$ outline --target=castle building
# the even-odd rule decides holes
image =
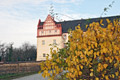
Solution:
[[[42,22],[39,20],[37,32],[37,61],[44,60],[46,59],[46,55],[49,54],[50,56],[50,48],[51,48],[50,44],[57,44],[58,49],[59,48],[63,48],[64,46],[64,42],[68,41],[67,40],[67,35],[69,34],[65,33],[62,33],[62,29],[61,24],[58,23],[58,24],[55,22],[53,18],[49,15],[48,15],[44,23],[40,23]]]
[[[49,54],[50,56],[50,48],[51,48],[50,44],[57,44],[57,47],[61,49],[62,48],[64,48],[64,42],[65,44],[68,40],[68,30],[70,29],[74,30],[75,28],[75,26],[80,25],[81,29],[84,31],[88,30],[85,27],[86,24],[89,24],[93,22],[100,22],[100,21],[102,18],[105,25],[107,24],[106,19],[108,19],[112,21],[112,20],[116,19],[120,19],[120,16],[114,16],[110,17],[98,18],[87,19],[75,20],[68,21],[58,22],[55,21],[54,18],[49,15],[48,15],[45,21],[43,22],[42,23],[40,19],[37,26],[37,57],[36,61],[46,60],[46,55]],[[105,27],[104,25],[103,27]]]

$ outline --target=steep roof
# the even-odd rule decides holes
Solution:
[[[118,16],[105,17],[97,18],[84,19],[78,20],[65,21],[61,22],[56,22],[56,24],[61,24],[62,26],[62,31],[63,33],[68,32],[69,28],[70,29],[74,30],[76,26],[80,24],[82,30],[84,31],[88,30],[85,28],[85,25],[89,24],[93,22],[100,22],[101,19],[103,19],[103,24],[106,25],[107,25],[106,19],[110,19],[108,20],[113,21],[115,19],[120,19],[120,15]],[[43,21],[42,23],[39,25],[43,25]],[[106,26],[102,26],[103,28]]]

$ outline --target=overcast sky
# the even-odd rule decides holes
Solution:
[[[71,20],[72,18],[76,19],[87,18],[91,18],[100,17],[101,13],[103,12],[104,8],[109,6],[109,4],[112,4],[112,1],[115,1],[111,8],[109,9],[106,15],[103,15],[103,17],[109,16],[113,16],[120,15],[120,0],[0,0],[0,42],[5,43],[3,42],[7,43],[14,42],[14,46],[17,47],[18,47],[24,43],[24,42],[28,42],[36,45],[37,41],[36,35],[37,31],[37,27],[38,21],[40,18],[43,22],[49,13],[50,8],[50,4],[52,3],[54,7],[54,13],[59,13],[58,16],[58,20]],[[68,16],[70,17],[67,17]]]

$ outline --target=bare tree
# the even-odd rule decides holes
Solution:
[[[21,44],[23,45],[18,48],[13,47],[13,43],[6,44],[4,43],[0,43],[0,61],[6,62],[10,62],[25,61],[35,61],[36,59],[36,46],[32,45],[31,44],[26,42],[27,43]]]
[[[5,59],[7,48],[5,44],[6,43],[1,43],[0,41],[0,61],[3,61],[4,63]]]

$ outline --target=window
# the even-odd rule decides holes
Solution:
[[[46,57],[46,55],[47,54],[43,53],[43,57]]]
[[[40,32],[43,34],[43,31]]]
[[[42,40],[42,45],[45,45],[45,40]]]
[[[57,30],[54,31],[57,32]]]
[[[49,30],[49,33],[51,33],[51,30]]]
[[[64,42],[64,47],[65,49],[66,45]]]
[[[66,35],[63,35],[63,38],[66,39]]]
[[[56,44],[56,40],[53,40],[53,44]]]

